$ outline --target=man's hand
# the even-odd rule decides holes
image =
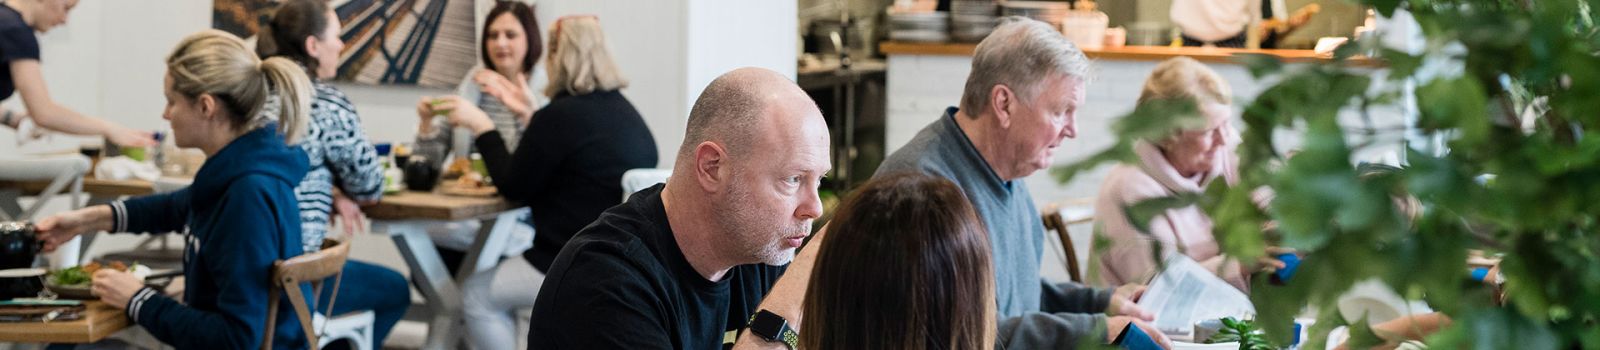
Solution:
[[[801,331],[803,320],[802,307],[806,290],[815,260],[828,230],[824,225],[809,242],[800,249],[784,274],[774,285],[768,295],[764,298],[759,307],[784,317],[791,328],[797,332]],[[788,350],[784,343],[767,342],[754,334],[747,328],[739,331],[738,340],[732,348],[742,350],[762,349],[781,350]]]
[[[1124,316],[1107,317],[1107,342],[1113,341],[1126,328],[1130,326],[1136,327],[1142,331],[1161,346],[1164,349],[1171,349],[1173,345],[1168,337],[1150,324],[1144,321]]]
[[[1107,316],[1126,316],[1145,321],[1154,321],[1154,314],[1145,310],[1140,306],[1137,303],[1147,287],[1141,284],[1128,284],[1119,287],[1115,290],[1106,311]]]

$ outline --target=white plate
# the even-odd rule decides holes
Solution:
[[[27,277],[42,276],[47,274],[47,270],[42,268],[20,268],[16,269],[12,269],[0,270],[0,278],[12,278]]]

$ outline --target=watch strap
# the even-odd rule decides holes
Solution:
[[[785,344],[790,350],[798,349],[798,333],[792,328],[785,324],[780,331],[780,333],[777,337],[779,341]],[[754,334],[759,337],[763,335],[755,334],[754,327],[751,327],[755,321],[756,314],[752,314],[747,322],[747,326],[751,331]]]

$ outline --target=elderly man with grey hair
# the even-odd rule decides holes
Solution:
[[[1010,16],[977,46],[959,108],[951,107],[882,163],[875,176],[915,171],[948,179],[962,188],[989,232],[994,262],[999,325],[997,347],[1016,349],[1070,349],[1086,342],[1104,342],[1132,324],[1164,345],[1170,347],[1162,333],[1145,323],[1153,317],[1134,303],[1144,286],[1130,285],[1112,289],[1094,289],[1071,283],[1050,283],[1040,277],[1044,227],[1023,178],[1049,166],[1054,149],[1066,138],[1075,136],[1075,115],[1084,100],[1089,61],[1080,50],[1045,22]],[[805,248],[762,305],[763,310],[782,315],[792,329],[801,322],[799,310],[815,249]],[[759,342],[763,337],[741,336],[739,346],[775,348],[772,342]]]

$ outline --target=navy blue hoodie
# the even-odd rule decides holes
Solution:
[[[302,255],[301,229],[295,187],[309,170],[307,157],[299,147],[287,147],[273,124],[242,135],[208,158],[189,187],[172,193],[140,197],[112,203],[114,232],[183,232],[187,225],[184,259],[185,299],[183,305],[147,287],[134,295],[126,308],[129,317],[161,341],[178,349],[251,349],[260,347],[267,317],[273,261]],[[274,341],[275,349],[303,349],[308,346],[292,308],[284,301],[278,310]],[[312,301],[309,287],[302,285],[299,291]]]

